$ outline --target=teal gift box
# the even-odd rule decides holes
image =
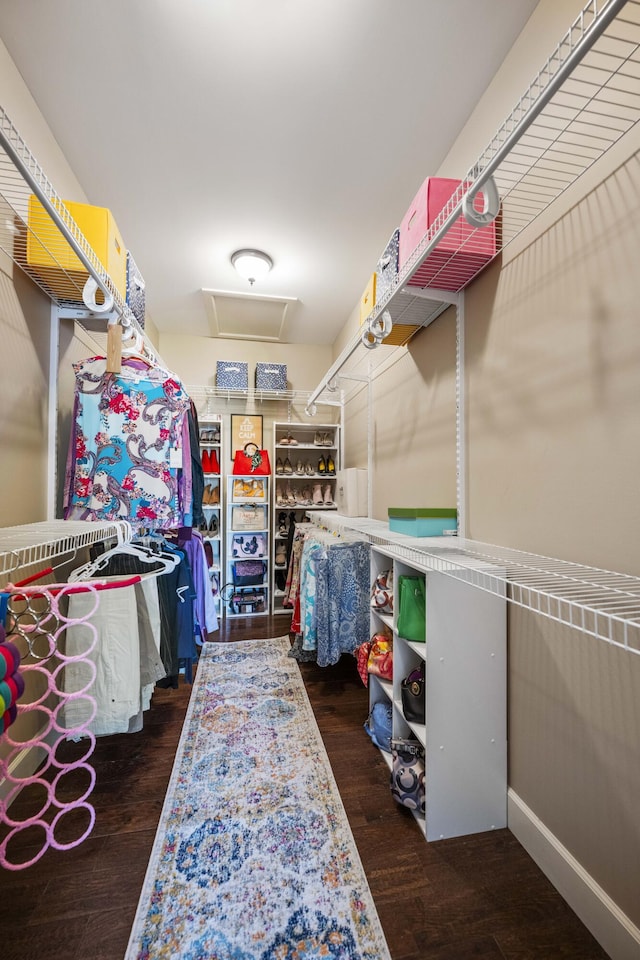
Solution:
[[[389,527],[391,531],[417,537],[438,536],[444,536],[444,531],[457,530],[457,510],[453,508],[395,508],[388,508]]]

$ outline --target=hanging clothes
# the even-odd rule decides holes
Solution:
[[[287,585],[286,602],[294,608],[291,630],[297,634],[291,653],[298,660],[314,659],[321,667],[337,663],[343,653],[353,653],[369,637],[369,544],[361,541],[340,540],[311,524],[297,524]]]
[[[101,520],[126,519],[149,528],[164,529],[181,526],[185,515],[191,512],[191,459],[190,444],[183,462],[183,447],[189,432],[186,416],[190,401],[179,380],[168,371],[137,358],[123,357],[121,373],[107,373],[105,357],[93,357],[73,365],[76,377],[72,434],[67,463],[64,502],[64,519]]]

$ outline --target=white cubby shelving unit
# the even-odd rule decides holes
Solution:
[[[219,618],[222,614],[221,595],[223,568],[224,517],[221,466],[223,462],[223,418],[214,414],[207,414],[198,419],[200,452],[203,466],[204,480],[203,510],[205,521],[201,529],[209,564],[208,571],[211,588],[216,604],[216,611]]]
[[[264,616],[270,613],[270,494],[271,476],[241,476],[232,474],[227,476],[226,502],[225,567],[225,583],[223,589],[224,615],[229,618],[244,616]],[[262,579],[259,583],[248,585],[236,584],[234,574],[237,562],[243,560],[256,560],[263,563],[264,571]],[[234,557],[234,537],[239,537],[248,542],[256,541],[256,549]],[[255,521],[248,524],[237,519],[240,512],[256,513]],[[258,548],[258,542],[264,545]]]
[[[505,827],[507,818],[506,653],[506,605],[503,597],[481,593],[463,579],[454,580],[430,568],[428,556],[409,562],[396,554],[392,547],[371,546],[371,582],[381,572],[393,570],[394,615],[382,614],[371,608],[371,634],[377,633],[383,625],[393,630],[393,682],[369,677],[370,710],[376,702],[388,700],[392,703],[392,728],[394,737],[419,741],[425,751],[425,815],[413,813],[428,842]],[[397,629],[400,577],[422,577],[426,592],[426,643],[403,638]],[[425,723],[410,722],[403,713],[401,681],[422,664],[424,671]],[[389,767],[392,755],[380,750]]]

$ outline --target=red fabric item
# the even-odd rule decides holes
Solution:
[[[360,677],[366,688],[368,685],[368,659],[371,646],[371,642],[367,641],[359,646],[354,652],[357,660],[357,669]]]

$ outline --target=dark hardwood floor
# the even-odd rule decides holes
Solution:
[[[507,830],[427,844],[409,812],[397,806],[389,793],[387,767],[361,727],[367,715],[367,695],[350,656],[334,667],[322,669],[313,664],[301,664],[301,670],[394,960],[605,960],[604,952]],[[162,805],[191,688],[181,683],[178,690],[156,690],[143,732],[98,739],[93,759],[97,777],[92,799],[96,812],[95,826],[88,840],[67,852],[48,851],[35,866],[16,872],[0,869],[1,960],[122,960]],[[210,639],[225,640],[286,635],[289,618],[237,619]],[[25,817],[38,797],[22,796],[11,811]],[[81,751],[81,745],[65,744],[70,757]],[[69,776],[69,796],[77,795],[77,786]],[[24,841],[19,855],[28,860],[29,849]]]

